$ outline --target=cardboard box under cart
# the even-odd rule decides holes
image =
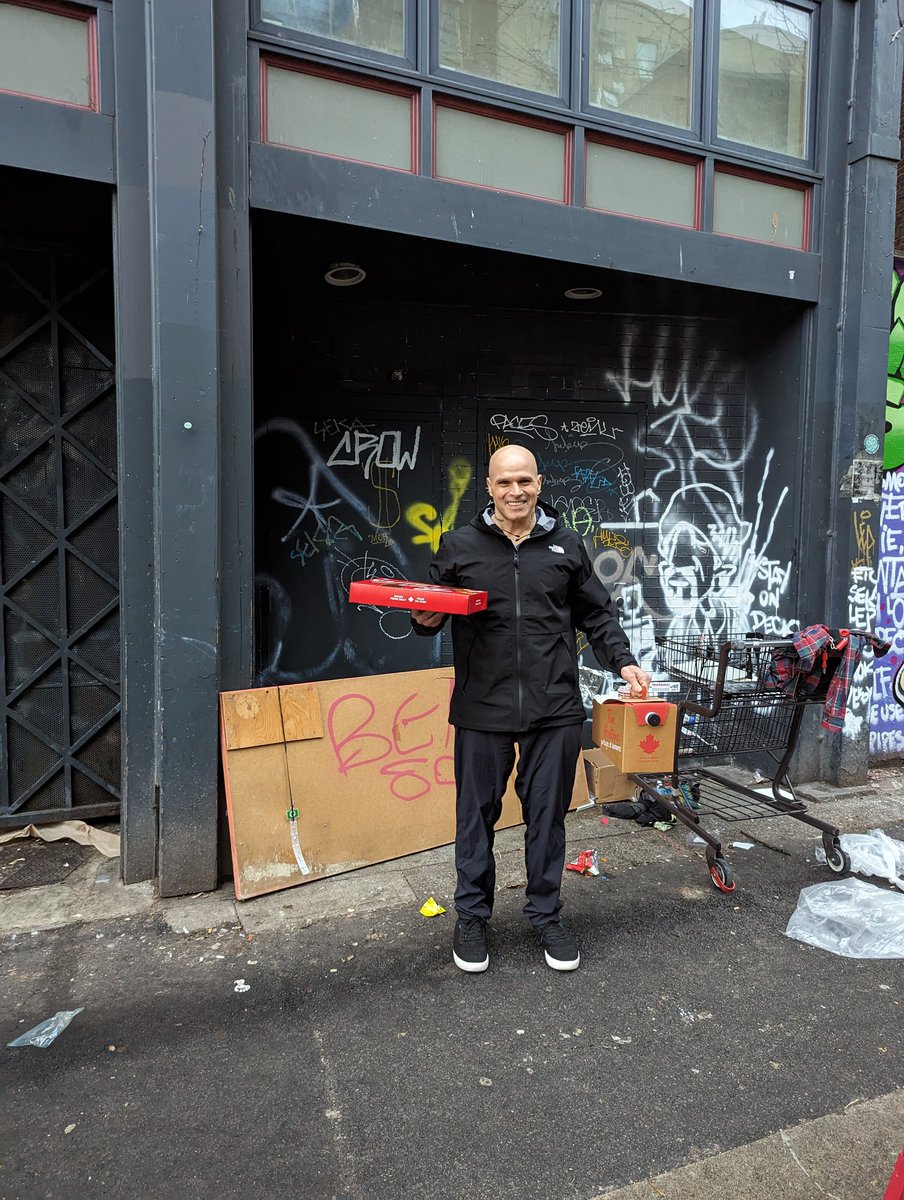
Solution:
[[[592,739],[603,750],[618,772],[625,774],[667,773],[673,771],[677,728],[677,708],[674,704],[658,700],[625,700],[616,698],[593,702]]]

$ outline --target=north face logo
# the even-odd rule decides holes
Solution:
[[[555,552],[559,554],[565,554],[564,548],[555,544],[549,546],[550,551]]]

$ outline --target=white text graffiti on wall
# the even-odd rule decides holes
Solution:
[[[870,701],[870,753],[880,757],[899,757],[904,755],[904,469],[887,471],[884,475],[879,540],[879,562],[876,586],[876,635],[892,645],[889,654],[874,665],[873,683]]]
[[[848,618],[850,628],[873,631],[876,625],[877,607],[877,573],[875,567],[870,565],[856,565],[852,566],[848,598]],[[874,667],[872,651],[864,651],[855,669],[847,699],[844,732],[847,737],[858,738],[868,727]]]

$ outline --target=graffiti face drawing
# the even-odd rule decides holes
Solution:
[[[733,501],[725,491],[713,485],[699,484],[681,488],[672,497],[661,519],[658,539],[659,573],[663,597],[671,617],[668,636],[707,635],[713,637],[733,632],[733,615],[748,597],[739,597],[738,568],[752,526],[740,519]]]

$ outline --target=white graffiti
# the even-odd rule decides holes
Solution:
[[[886,473],[883,482],[875,613],[875,632],[878,637],[890,643],[891,649],[887,656],[874,663],[872,691],[870,699],[870,753],[882,757],[896,757],[904,755],[904,681],[901,674],[904,661],[904,469]]]
[[[872,685],[872,675],[873,655],[871,650],[865,650],[855,669],[848,694],[844,728],[844,735],[855,739],[862,734],[869,720]],[[875,624],[877,607],[877,572],[871,565],[852,568],[848,597],[848,619],[851,629],[873,630]]]
[[[409,451],[402,451],[402,431],[384,431],[378,434],[357,430],[345,432],[331,453],[326,463],[327,467],[340,466],[362,466],[364,477],[369,479],[371,470],[375,467],[391,470],[411,469],[416,465],[422,428],[416,426],[413,446]]]
[[[672,495],[659,522],[659,576],[664,604],[669,614],[668,636],[726,636],[743,630],[781,637],[790,625],[780,614],[780,605],[787,591],[792,566],[768,557],[768,550],[788,488],[782,489],[764,530],[764,492],[773,456],[772,450],[767,456],[753,521],[744,520],[728,490],[706,482],[683,486]]]

